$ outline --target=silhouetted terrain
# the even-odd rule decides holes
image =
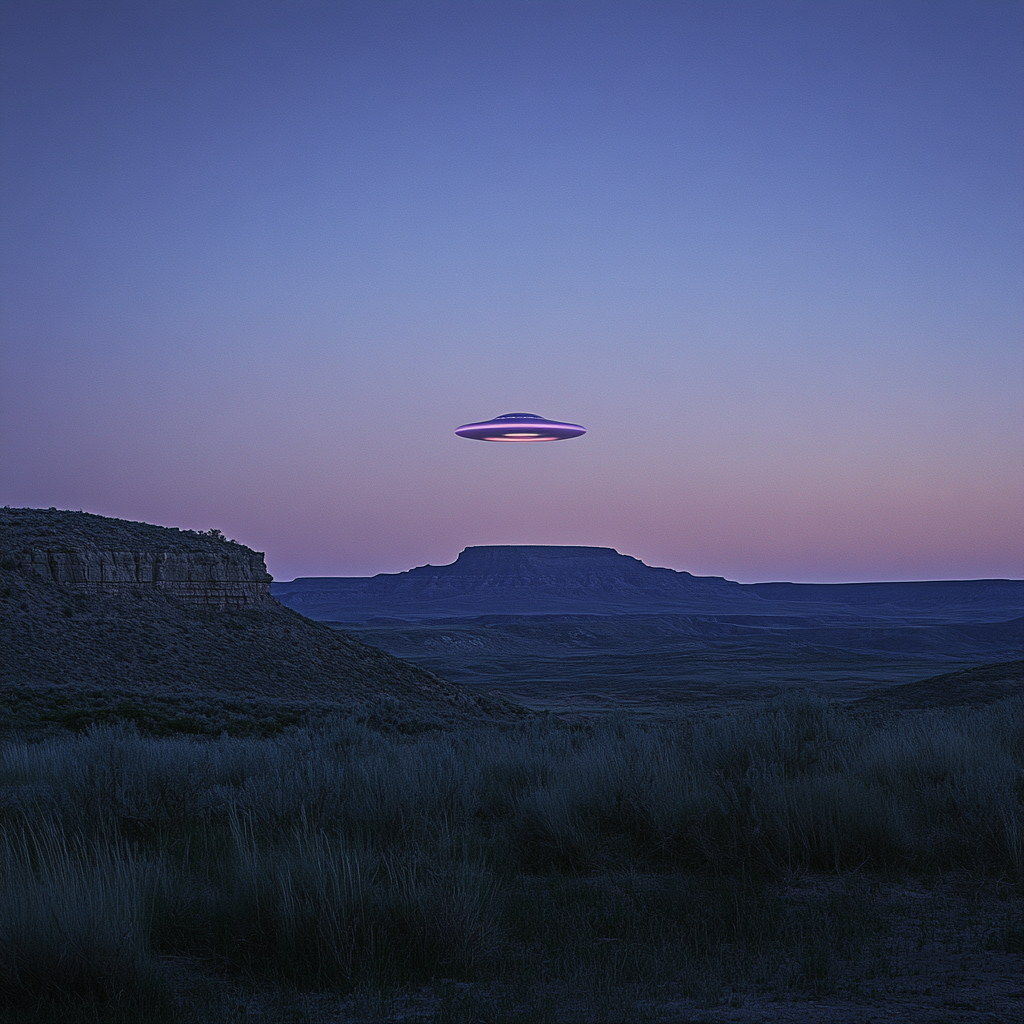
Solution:
[[[478,687],[457,686],[272,600],[262,555],[215,535],[164,530],[80,514],[7,509],[0,512],[0,710],[5,736],[0,748],[0,1015],[6,1021],[413,1020],[797,1020],[852,1020],[866,1006],[900,1020],[942,1020],[949,1006],[1008,1021],[1019,1008],[1022,735],[1019,660],[921,678],[923,665],[989,660],[992,650],[1020,651],[1020,618],[1000,622],[1002,584],[961,589],[978,600],[964,614],[943,583],[896,594],[859,588],[857,600],[780,602],[720,581],[677,579],[596,549],[614,584],[576,555],[554,556],[537,592],[600,599],[622,584],[628,602],[677,584],[707,602],[737,599],[768,613],[543,614],[380,620],[358,626],[364,636],[478,683],[503,682],[545,704],[615,709],[616,715],[537,716]],[[846,705],[782,691],[797,683],[850,697],[904,672],[917,680]],[[529,590],[532,552],[511,592]],[[475,576],[478,594],[501,583],[494,573]]]
[[[1024,660],[1011,661],[973,667],[905,684],[871,694],[849,705],[855,709],[872,709],[884,714],[904,710],[926,710],[968,706],[981,706],[999,701],[1006,697],[1021,696],[1024,689]]]
[[[411,622],[377,620],[367,624],[346,624],[344,628],[367,642],[456,681],[492,686],[533,706],[555,710],[712,704],[770,696],[794,686],[843,700],[859,698],[876,689],[916,680],[972,665],[1014,659],[1020,655],[1024,630],[1022,618],[1001,623],[891,624],[858,621],[822,622],[814,616],[799,619],[649,615],[645,616],[503,616]]]
[[[515,718],[522,710],[489,693],[493,688],[535,707],[562,710],[710,705],[767,697],[794,686],[845,699],[971,666],[1016,659],[1023,644],[1019,580],[835,586],[768,584],[748,586],[651,567],[607,548],[469,547],[453,565],[364,580],[296,581],[273,589],[308,613],[338,605],[320,604],[310,595],[346,592],[350,611],[361,587],[370,607],[386,591],[388,607],[414,610],[409,620],[352,611],[353,623],[321,625],[270,599],[263,556],[225,538],[72,512],[7,509],[0,511],[0,683],[5,727],[40,727],[51,723],[81,729],[94,722],[126,717],[153,731],[271,731],[314,714],[352,711],[406,730],[472,718]],[[489,603],[532,613],[422,618],[425,609],[485,606]],[[684,614],[649,609],[676,600],[703,610]],[[538,612],[536,608],[602,608],[606,615]]]
[[[767,616],[830,616],[887,619],[894,617],[951,621],[999,621],[1024,614],[1024,580],[939,581],[826,585],[781,583],[740,584],[717,577],[697,577],[670,569],[654,567],[607,547],[506,545],[467,547],[451,565],[418,567],[402,573],[353,578],[314,577],[272,584],[272,594],[288,606],[318,620],[361,622],[380,616],[412,620],[459,616],[548,614],[579,615],[648,614],[662,612]]]
[[[253,562],[269,582],[261,554],[222,539],[73,512],[0,509],[0,708],[3,727],[45,727],[48,723],[82,729],[92,722],[126,718],[157,732],[274,731],[287,724],[328,713],[352,713],[404,730],[473,720],[517,718],[523,710],[478,688],[470,691],[302,616],[257,593],[247,605],[220,609],[206,601],[204,591],[220,595],[224,565]],[[152,578],[151,565],[167,565],[169,556],[188,579],[169,581],[186,588],[187,600]],[[69,560],[97,578],[68,583],[56,582],[51,568]]]
[[[740,585],[715,577],[696,577],[669,569],[653,568],[609,548],[574,546],[509,546],[467,547],[451,565],[419,567],[399,574],[382,574],[369,578],[304,578],[273,586],[274,597],[314,619],[361,622],[377,615],[413,619],[492,614],[621,614],[667,610],[717,611],[736,608]]]
[[[823,585],[776,583],[746,585],[650,566],[605,547],[492,546],[467,548],[453,564],[367,578],[316,578],[271,585],[274,595],[306,615],[336,623],[370,643],[456,681],[496,687],[532,705],[559,710],[704,704],[764,697],[790,687],[806,688],[840,699],[856,699],[874,690],[975,665],[1018,658],[1024,644],[1024,581],[995,580]]]

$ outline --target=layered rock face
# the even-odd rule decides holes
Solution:
[[[69,512],[9,509],[0,517],[2,568],[81,592],[118,593],[146,588],[164,591],[190,603],[221,609],[257,605],[270,599],[271,575],[267,572],[263,554],[215,535],[192,533]],[[73,526],[94,526],[83,519],[112,525],[84,534]]]
[[[19,567],[33,575],[78,591],[116,593],[138,587],[150,587],[166,591],[191,603],[221,608],[255,605],[269,598],[271,577],[266,570],[263,557],[247,549],[220,556],[204,553],[183,553],[140,551],[52,551],[32,549]]]

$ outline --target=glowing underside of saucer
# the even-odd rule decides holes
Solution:
[[[579,436],[587,431],[580,425],[548,420],[535,414],[515,413],[500,416],[488,421],[466,424],[457,428],[455,432],[459,436],[477,440],[520,443],[563,440]]]

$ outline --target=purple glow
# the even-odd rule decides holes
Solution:
[[[562,440],[580,436],[587,431],[580,425],[551,421],[531,413],[511,413],[502,415],[491,420],[461,425],[455,432],[459,436],[482,441],[525,442],[536,442]],[[542,424],[544,428],[544,434],[535,431]]]

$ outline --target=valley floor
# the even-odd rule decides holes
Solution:
[[[926,622],[908,619],[830,621],[813,617],[651,615],[605,616],[497,616],[417,622],[327,623],[336,629],[455,682],[498,691],[528,707],[560,714],[626,710],[634,713],[719,710],[741,702],[766,701],[783,691],[800,688],[837,701],[854,701],[879,690],[976,665],[1019,658],[1024,644],[1024,618],[1003,622]]]

